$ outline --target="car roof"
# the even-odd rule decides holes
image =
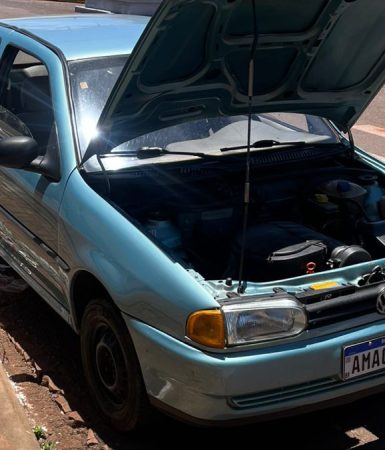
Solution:
[[[61,50],[67,60],[73,60],[111,55],[130,54],[148,22],[150,17],[131,15],[99,14],[80,14],[77,15],[23,18],[1,20],[0,22],[7,25],[32,34],[48,42]]]

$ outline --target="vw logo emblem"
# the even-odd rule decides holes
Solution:
[[[376,304],[376,308],[379,313],[381,314],[385,314],[385,289],[382,289],[377,298]]]

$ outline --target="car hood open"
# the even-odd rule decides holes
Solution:
[[[85,160],[94,154],[108,151],[123,142],[142,134],[189,120],[212,116],[246,114],[248,110],[248,84],[249,62],[254,35],[252,0],[165,0],[155,14],[138,42],[113,91],[99,120],[98,135],[91,143],[85,155]],[[254,56],[255,66],[253,94],[253,113],[285,111],[313,114],[331,119],[342,129],[346,130],[351,127],[385,81],[385,0],[256,0],[258,40]]]

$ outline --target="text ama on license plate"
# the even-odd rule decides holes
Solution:
[[[382,337],[345,347],[343,348],[343,369],[342,376],[344,380],[350,379],[359,376],[376,371],[381,369],[385,369],[385,337]]]

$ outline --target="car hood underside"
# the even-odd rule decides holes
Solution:
[[[132,138],[148,132],[188,120],[211,116],[244,114],[248,112],[248,93],[249,63],[251,52],[254,59],[253,112],[286,111],[308,113],[328,118],[345,130],[352,126],[384,82],[385,56],[385,2],[381,0],[294,0],[256,0],[256,28],[253,23],[253,0],[165,0],[146,28],[108,101],[99,123],[102,138],[90,145],[88,156]],[[258,40],[252,52],[255,35]]]

